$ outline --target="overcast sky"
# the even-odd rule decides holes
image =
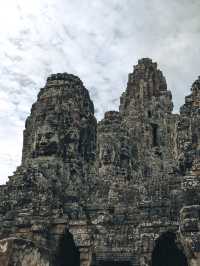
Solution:
[[[61,72],[68,72],[78,75],[89,90],[91,97],[95,104],[96,116],[101,119],[105,111],[113,109],[117,110],[121,93],[126,88],[127,76],[139,58],[149,57],[158,62],[159,67],[167,78],[168,88],[172,90],[175,107],[173,111],[177,112],[184,101],[184,96],[190,93],[191,84],[200,74],[200,0],[192,0],[88,0],[6,0],[1,4],[0,15],[0,144],[0,183],[4,183],[20,163],[22,144],[22,134],[25,120],[40,88],[44,86],[47,76],[52,73]]]

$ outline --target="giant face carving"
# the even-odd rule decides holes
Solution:
[[[128,160],[130,157],[130,148],[129,148],[130,146],[127,139],[125,138],[121,140],[120,156],[120,159],[123,160]]]
[[[116,158],[116,154],[115,149],[113,144],[109,143],[104,143],[100,149],[100,159],[103,165],[106,165],[114,163]]]
[[[74,158],[77,156],[78,152],[79,140],[80,136],[78,128],[72,127],[67,130],[69,131],[64,132],[61,136],[60,134],[60,139],[61,143],[62,143],[60,148],[62,151],[62,155],[64,158],[69,160]]]
[[[43,156],[50,156],[57,153],[58,149],[58,137],[57,133],[52,127],[45,125],[46,126],[39,127],[37,133],[35,137],[34,148],[34,152],[33,150],[34,157]]]

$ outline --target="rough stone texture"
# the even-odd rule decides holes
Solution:
[[[37,101],[32,107],[30,116],[26,120],[22,158],[22,162],[5,186],[0,186],[0,265],[76,266],[105,265],[110,261],[119,262],[118,266],[129,265],[136,266],[155,265],[151,254],[155,255],[158,243],[166,243],[168,236],[180,254],[184,254],[189,266],[200,265],[200,78],[192,84],[191,94],[187,96],[179,114],[172,114],[173,106],[171,93],[167,88],[166,81],[162,73],[151,59],[145,58],[140,60],[128,78],[127,88],[121,97],[119,111],[106,111],[104,119],[97,124],[94,114],[94,108],[88,92],[79,78],[67,73],[53,75],[47,79],[46,86],[40,90]],[[66,247],[67,251],[62,252],[62,247]]]
[[[0,265],[11,266],[9,265],[28,266],[26,265],[33,266],[48,266],[52,265],[51,261],[49,261],[49,251],[41,247],[36,247],[33,242],[26,240],[18,238],[18,239],[13,238],[9,238],[0,241]]]

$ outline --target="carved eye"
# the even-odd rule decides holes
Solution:
[[[41,134],[38,134],[38,140],[41,140],[42,136]]]
[[[50,133],[46,133],[45,137],[48,139],[50,139],[53,135],[53,133],[49,132]]]

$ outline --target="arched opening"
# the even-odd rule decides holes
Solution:
[[[66,231],[59,241],[59,243],[55,260],[55,266],[80,266],[80,254],[78,249],[75,245],[72,234],[67,231]]]
[[[156,244],[152,254],[152,262],[151,266],[188,266],[187,259],[182,250],[178,248],[178,247],[175,240],[176,240],[176,236],[175,234],[170,232],[167,232],[163,234],[156,240]]]

